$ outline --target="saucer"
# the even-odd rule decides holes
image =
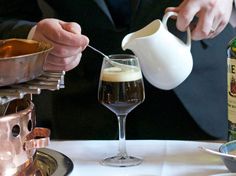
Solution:
[[[235,155],[236,151],[236,140],[228,142],[227,142],[221,145],[219,149],[219,152],[227,154]],[[228,169],[231,172],[236,173],[236,158],[232,157],[226,157],[222,156],[222,159],[225,165]]]
[[[28,174],[35,174],[38,176],[46,176],[44,175],[52,176],[65,175],[69,175],[72,171],[74,166],[72,160],[63,154],[57,151],[51,149],[45,148],[41,148],[43,149],[37,149],[36,153],[35,154],[33,163],[28,167],[25,173]]]

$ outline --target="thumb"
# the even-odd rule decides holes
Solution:
[[[81,34],[81,28],[79,24],[74,22],[66,22],[60,21],[60,24],[62,28],[68,32],[70,32],[74,34],[79,34],[81,36],[80,39],[80,44],[82,48],[83,51],[87,46],[89,42],[89,38],[86,36]]]
[[[69,32],[76,34],[81,34],[81,27],[78,23],[72,22],[66,22],[60,21],[59,23],[63,29]]]

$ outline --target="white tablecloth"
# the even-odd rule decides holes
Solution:
[[[220,157],[201,151],[198,147],[203,146],[218,150],[220,143],[184,141],[137,140],[127,140],[127,150],[130,155],[141,157],[145,160],[141,165],[137,166],[122,168],[103,166],[99,163],[103,158],[117,154],[118,146],[118,141],[52,141],[48,148],[61,152],[70,158],[74,164],[74,169],[70,175],[73,176],[223,176],[230,175],[227,169],[224,165]]]

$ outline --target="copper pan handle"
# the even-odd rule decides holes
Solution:
[[[50,141],[50,130],[46,128],[41,128],[37,127],[33,129],[33,131],[26,136],[26,141],[24,142],[23,149],[26,150],[30,150],[39,148],[43,148],[49,145]]]

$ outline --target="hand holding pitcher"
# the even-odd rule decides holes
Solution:
[[[178,14],[174,12],[167,12],[161,21],[158,19],[152,22],[143,28],[135,32],[129,34],[125,36],[122,42],[122,46],[123,50],[130,49],[138,56],[143,73],[146,79],[154,86],[161,89],[168,90],[172,89],[176,87],[180,84],[188,77],[191,72],[193,65],[192,55],[190,51],[191,47],[191,36],[190,29],[187,30],[187,42],[185,43],[181,40],[168,31],[167,26],[167,22],[170,16],[177,16]]]

